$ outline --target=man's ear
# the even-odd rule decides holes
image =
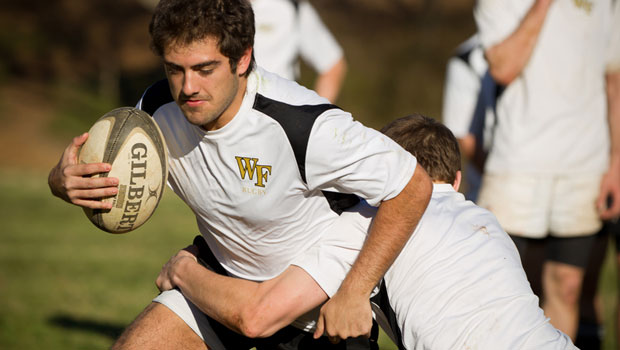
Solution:
[[[459,169],[459,171],[457,171],[455,175],[455,179],[452,185],[455,190],[458,191],[461,183],[462,177],[462,173]]]
[[[239,61],[237,65],[237,73],[239,76],[243,76],[249,68],[251,60],[253,50],[250,46],[244,53],[239,60]]]

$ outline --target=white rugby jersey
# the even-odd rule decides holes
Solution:
[[[146,91],[138,106],[153,116],[164,134],[169,154],[169,185],[194,211],[200,231],[218,260],[231,275],[252,280],[263,280],[275,277],[290,265],[291,261],[319,240],[322,234],[338,216],[328,202],[325,191],[353,194],[363,198],[373,205],[396,196],[412,177],[416,164],[415,158],[386,136],[353,120],[351,116],[312,91],[258,68],[248,78],[246,93],[239,111],[229,123],[218,130],[206,131],[188,122],[170,95],[167,81],[160,82]]]
[[[538,298],[532,291],[522,266],[518,252],[512,241],[490,212],[466,200],[448,184],[435,185],[431,201],[411,239],[385,276],[386,289],[392,306],[397,315],[404,343],[411,349],[575,349],[569,338],[550,324],[538,304]]]
[[[285,78],[293,80],[299,77],[299,61],[300,57],[318,73],[323,73],[332,67],[344,54],[342,49],[311,4],[305,0],[250,0],[254,12],[256,32],[254,46],[254,52],[257,62],[260,66]]]
[[[435,184],[430,202],[411,238],[387,272],[384,279],[390,306],[395,313],[399,331],[405,349],[576,349],[568,337],[550,324],[538,304],[538,298],[532,291],[521,264],[519,254],[510,238],[501,228],[494,216],[488,211],[466,200],[448,184]],[[342,214],[322,240],[329,249],[322,249],[317,260],[302,261],[301,267],[317,265],[306,269],[327,288],[328,294],[335,292],[354,261],[363,242],[363,234],[371,223],[375,210],[362,202]],[[341,231],[348,229],[355,232],[348,233],[351,241],[357,239],[357,243],[341,242]]]
[[[492,149],[486,163],[486,171],[492,173],[562,174],[573,172],[603,173],[607,169],[610,146],[605,87],[605,72],[608,49],[611,45],[612,15],[612,0],[590,0],[584,1],[556,0],[550,6],[535,47],[527,64],[519,76],[507,86],[498,102],[496,112],[498,122]],[[474,14],[483,46],[487,49],[507,38],[518,26],[535,0],[511,0],[507,1],[481,0],[476,3]]]
[[[616,0],[615,2],[614,11],[612,22],[612,28],[610,40],[610,44],[608,52],[607,62],[607,66],[606,68],[608,72],[616,72],[620,71],[620,1]]]

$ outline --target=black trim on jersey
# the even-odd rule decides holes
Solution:
[[[174,101],[169,88],[168,79],[163,79],[153,84],[147,88],[142,97],[141,109],[146,112],[151,116],[162,106],[166,104]]]
[[[215,257],[210,248],[206,242],[203,236],[200,235],[195,237],[192,244],[198,247],[198,254],[197,259],[200,264],[210,270],[224,276],[230,276],[227,272],[217,259]]]
[[[505,86],[496,82],[490,73],[488,68],[480,79],[480,89],[479,89],[476,103],[473,114],[473,118],[469,127],[469,132],[475,136],[476,140],[476,149],[474,155],[474,163],[476,167],[483,168],[489,151],[484,149],[484,131],[486,127],[486,110],[490,107],[493,111],[494,116],[493,125],[490,125],[491,135],[493,135],[498,123],[496,108],[497,102],[505,90]],[[476,48],[482,49],[479,45],[475,45],[458,51],[452,56],[464,62],[471,71],[477,75],[471,64],[471,55]]]
[[[404,350],[406,349],[403,344],[403,339],[401,330],[398,324],[396,316],[394,310],[391,306],[384,280],[382,280],[379,293],[372,297],[371,301],[380,307],[381,310],[386,317],[393,334],[396,338],[396,344],[399,350]]]
[[[279,123],[285,132],[293,150],[300,173],[303,181],[307,183],[306,176],[305,167],[307,146],[312,128],[317,117],[328,110],[339,108],[332,104],[307,105],[297,106],[291,105],[270,99],[257,93],[253,108],[272,118]],[[339,193],[326,191],[322,191],[326,198],[332,210],[339,214],[344,210],[358,203],[359,199],[356,195]]]
[[[353,194],[349,194],[327,191],[322,191],[323,194],[328,202],[331,209],[339,215],[345,210],[352,207],[360,202],[360,198]]]
[[[459,59],[463,61],[469,68],[473,70],[471,66],[470,58],[473,51],[478,47],[474,46],[473,46],[465,50],[457,51],[454,55],[454,57]],[[493,80],[495,84],[495,91],[494,93],[495,97],[496,102],[502,94],[506,87],[506,86],[500,84]],[[486,56],[485,59],[486,61]]]
[[[473,51],[475,47],[472,47],[468,49],[461,52],[457,52],[454,56],[464,61],[469,67],[470,63],[470,56]]]
[[[300,173],[303,181],[306,182],[305,165],[307,146],[313,125],[317,117],[327,110],[338,108],[334,105],[330,104],[309,105],[295,106],[270,99],[257,93],[253,108],[261,112],[275,120],[282,126],[293,149]]]

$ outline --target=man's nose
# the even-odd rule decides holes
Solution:
[[[190,71],[184,74],[182,90],[183,94],[187,96],[191,96],[197,93],[198,93],[198,85],[196,81],[196,78],[195,73]]]

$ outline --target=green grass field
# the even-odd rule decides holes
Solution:
[[[104,349],[109,347],[113,340],[157,292],[154,282],[160,268],[172,254],[189,242],[197,232],[191,212],[171,192],[167,192],[152,219],[136,231],[121,235],[112,235],[96,229],[78,208],[65,203],[50,195],[46,182],[46,174],[0,169],[0,217],[3,227],[0,237],[0,350],[42,349]],[[613,324],[610,320],[616,301],[616,279],[612,261],[608,259],[603,275],[603,300],[607,317],[607,329],[604,349],[615,349]],[[381,349],[396,349],[389,340],[382,338]]]
[[[45,174],[26,174],[3,171],[0,176],[1,205],[0,217],[5,224],[0,240],[0,349],[37,349],[43,346],[48,349],[107,349],[112,341],[157,292],[154,281],[160,268],[169,256],[188,242],[195,233],[195,225],[190,213],[169,193],[152,219],[138,230],[125,235],[111,235],[97,229],[87,220],[82,211],[51,196],[47,187]]]
[[[157,292],[154,282],[161,266],[179,249],[189,244],[197,232],[195,221],[191,213],[172,192],[167,192],[154,215],[145,225],[135,231],[122,235],[111,235],[99,230],[88,221],[80,209],[52,197],[47,187],[45,174],[0,170],[0,219],[4,224],[0,237],[0,350],[49,349],[107,349],[122,330],[148,303]],[[393,345],[384,339],[382,349],[394,349]]]

